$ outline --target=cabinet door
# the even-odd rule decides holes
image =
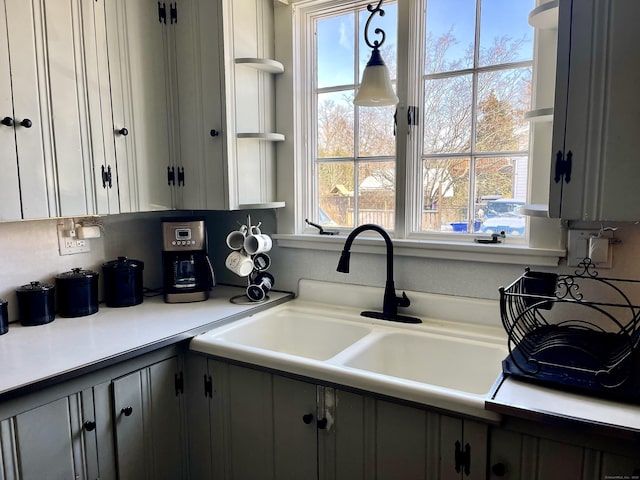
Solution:
[[[640,80],[640,58],[634,48],[639,38],[635,20],[640,14],[640,3],[634,0],[561,0],[559,6],[557,82],[554,112],[553,155],[549,212],[550,216],[578,220],[600,220],[627,221],[640,219],[640,205],[635,191],[640,180],[640,168],[636,159],[640,141],[637,131],[640,122],[637,113],[640,108],[640,99],[637,94],[637,85]],[[566,160],[571,154],[571,173],[569,182],[566,175],[556,182],[556,158],[558,154]]]
[[[171,165],[171,127],[169,122],[170,108],[166,38],[167,16],[162,20],[158,9],[163,6],[168,10],[170,5],[150,0],[114,0],[105,3],[108,42],[115,141],[118,164],[123,160],[128,168],[128,189],[121,189],[121,197],[130,204],[132,211],[166,210],[173,208],[172,191],[167,182],[167,170]],[[120,133],[124,127],[128,135]]]
[[[52,169],[53,169],[51,143],[49,101],[47,94],[47,83],[46,67],[44,63],[45,49],[43,32],[37,28],[43,21],[42,4],[17,0],[3,0],[0,4],[2,11],[1,16],[5,15],[7,44],[0,45],[0,50],[7,50],[10,68],[11,82],[10,89],[2,91],[4,112],[0,113],[4,117],[12,117],[14,124],[13,130],[15,145],[14,153],[9,152],[7,157],[3,156],[3,164],[7,161],[10,177],[13,169],[12,163],[18,159],[18,174],[21,198],[22,219],[46,218],[55,213],[55,206]],[[2,125],[2,139],[8,139],[9,150],[13,145],[11,138],[11,129]],[[12,94],[13,108],[9,110],[6,100],[7,93]],[[6,218],[3,212],[3,220],[15,219],[15,211]],[[2,152],[6,148],[3,140]],[[0,75],[5,75],[4,70]]]
[[[9,51],[7,42],[0,42],[0,121],[5,122],[0,124],[0,157],[2,161],[2,175],[0,175],[0,220],[7,221],[21,219],[20,181],[18,174],[18,166],[16,152],[16,142],[14,126],[13,100],[9,59]],[[7,18],[5,14],[5,0],[0,0],[0,39],[7,39]]]
[[[181,398],[176,392],[175,377],[177,370],[177,358],[170,358],[146,368],[132,373],[113,381],[116,452],[119,479],[173,479],[185,478],[183,430]]]

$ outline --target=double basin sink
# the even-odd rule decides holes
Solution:
[[[361,317],[358,310],[294,301],[218,328],[194,338],[189,346],[192,350],[287,372],[479,417],[495,419],[495,413],[484,411],[484,400],[500,374],[502,361],[507,354],[506,343],[500,335],[491,334],[461,325],[449,325],[425,319],[422,325],[409,325]]]

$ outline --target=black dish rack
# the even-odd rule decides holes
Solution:
[[[527,268],[522,276],[506,288],[499,288],[501,319],[508,336],[509,353],[502,366],[505,374],[591,392],[601,396],[640,402],[640,307],[632,304],[629,298],[639,298],[640,281],[599,277],[591,260],[586,258],[572,276],[532,271]]]

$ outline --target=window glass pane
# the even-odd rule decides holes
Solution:
[[[389,107],[368,107],[359,109],[359,157],[384,156],[395,156],[394,118],[395,106]]]
[[[532,59],[533,43],[533,28],[527,23],[528,14],[535,6],[533,0],[482,0],[481,9],[480,42],[479,62],[480,66],[499,64],[507,62],[526,61]]]
[[[478,118],[476,128],[476,151],[491,152],[526,150],[528,148],[529,122],[524,120],[524,113],[530,109],[531,97],[531,68],[521,68],[486,72],[478,75]]]
[[[349,227],[353,226],[354,165],[354,162],[318,162],[317,167],[317,179],[319,202],[319,207],[318,218],[325,223],[323,224]]]
[[[444,231],[467,232],[470,221],[473,230],[473,218],[469,218],[469,211],[470,158],[446,158],[428,159],[423,162],[423,186],[422,231]]]
[[[519,208],[525,204],[527,183],[527,168],[528,160],[526,156],[518,156],[516,157],[499,157],[478,159],[475,164],[476,190],[475,218],[481,223],[479,231],[487,234],[504,232],[508,235],[524,235],[526,222],[525,217],[519,212]]]
[[[374,33],[376,28],[381,28],[385,34],[385,38],[380,50],[381,55],[388,68],[391,80],[395,80],[397,69],[397,3],[386,3],[381,7],[384,12],[384,16],[380,16],[377,12],[373,18],[370,25],[368,34],[369,40],[373,45],[377,41],[382,41],[382,35]],[[365,28],[366,22],[370,16],[370,12],[365,9],[359,14],[359,26],[361,34],[359,53],[359,63],[358,82],[359,82],[365,67],[370,58],[372,49],[368,46],[364,40]]]
[[[380,225],[387,229],[394,229],[395,205],[395,162],[358,162],[358,224],[372,223]]]
[[[450,78],[434,79],[425,80],[424,129],[424,141],[423,150],[424,154],[470,152],[473,101],[472,98],[472,75],[459,75]]]
[[[355,53],[354,34],[354,13],[321,19],[317,23],[317,83],[319,88],[343,85],[352,85],[354,81],[354,57]]]
[[[317,145],[319,158],[329,158],[354,157],[354,109],[353,102],[354,94],[352,89],[346,91],[318,94]]]
[[[476,0],[427,0],[426,17],[425,74],[459,70],[473,67],[475,35],[475,11]]]

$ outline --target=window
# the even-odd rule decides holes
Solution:
[[[369,15],[364,2],[302,2],[305,14],[301,16],[302,60],[306,67],[302,82],[309,117],[304,126],[308,164],[306,194],[308,216],[347,228],[366,223],[377,223],[401,237],[493,232],[502,225],[488,209],[489,202],[520,206],[527,201],[529,142],[529,126],[523,115],[531,106],[533,54],[533,32],[526,20],[535,0],[402,0],[382,4],[386,15],[373,18],[371,30],[380,27],[387,33],[381,52],[400,97],[399,112],[408,105],[415,106],[417,125],[408,126],[406,115],[397,115],[397,126],[394,122],[394,107],[355,107],[352,101],[371,49],[363,41],[363,29]],[[509,211],[507,235],[524,236],[525,221],[516,208]]]

